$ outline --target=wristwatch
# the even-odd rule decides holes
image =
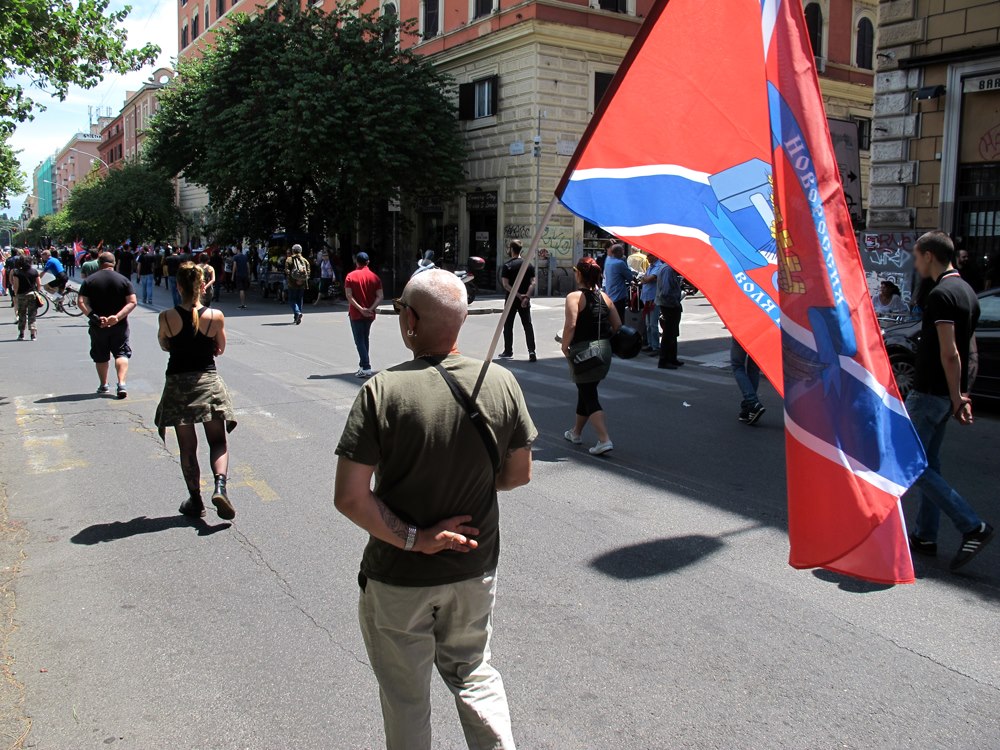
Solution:
[[[415,544],[417,533],[417,528],[411,524],[407,529],[407,536],[403,551],[412,551]]]

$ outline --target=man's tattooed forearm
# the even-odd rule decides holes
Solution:
[[[391,532],[405,542],[407,538],[408,526],[402,522],[396,514],[383,503],[377,496],[375,500],[381,516],[384,522]]]

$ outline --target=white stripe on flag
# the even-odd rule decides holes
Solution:
[[[601,228],[610,233],[620,237],[639,237],[657,234],[664,234],[692,238],[710,245],[710,237],[706,232],[685,226],[659,223],[632,227],[618,227],[606,226]]]
[[[579,181],[591,179],[627,179],[637,177],[660,176],[676,176],[704,184],[709,184],[710,173],[702,172],[678,165],[666,164],[659,165],[647,165],[619,168],[592,168],[575,170],[570,177],[570,181]]]
[[[880,490],[898,498],[902,496],[907,489],[884,477],[852,458],[846,455],[843,451],[811,434],[792,420],[786,410],[784,414],[786,429],[791,436],[804,446],[813,452],[851,471],[855,476]]]

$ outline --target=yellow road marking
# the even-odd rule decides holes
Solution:
[[[238,477],[236,482],[230,481],[228,487],[246,487],[253,491],[260,499],[263,503],[268,503],[280,500],[280,496],[275,492],[265,480],[258,478],[252,468],[246,465],[240,465],[230,472],[230,478],[234,474]]]

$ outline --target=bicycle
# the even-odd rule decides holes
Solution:
[[[81,316],[83,312],[78,305],[78,290],[70,288],[68,284],[63,293],[61,298],[57,298],[44,284],[42,287],[42,305],[39,306],[35,317],[43,317],[49,310],[50,306],[61,312],[73,317],[77,317]]]

